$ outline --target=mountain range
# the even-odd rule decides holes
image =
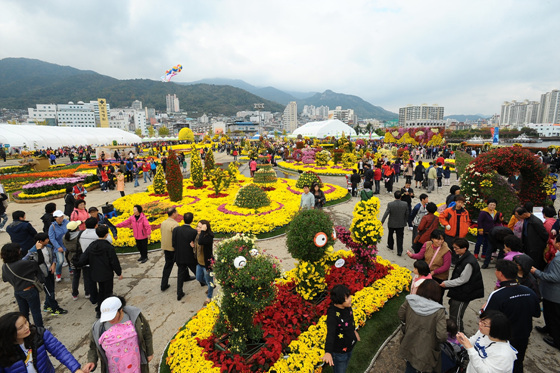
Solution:
[[[0,59],[0,107],[18,109],[33,107],[37,104],[59,103],[96,100],[104,97],[112,107],[129,107],[134,100],[141,100],[145,107],[151,107],[166,111],[166,94],[176,94],[180,102],[180,107],[189,112],[194,112],[230,116],[241,110],[252,110],[254,103],[265,103],[265,109],[273,112],[284,111],[284,105],[264,99],[241,89],[227,85],[196,84],[188,86],[145,79],[120,80],[91,71],[53,64],[34,59],[16,58]]]
[[[217,78],[215,79],[205,79],[189,83],[178,83],[181,84],[205,84],[228,85],[243,89],[249,92],[266,99],[286,105],[293,100],[298,103],[298,111],[301,112],[304,105],[308,105],[321,106],[325,105],[332,109],[340,106],[344,109],[353,109],[356,115],[361,118],[375,118],[381,120],[392,120],[398,118],[398,114],[386,110],[379,106],[373,105],[357,96],[334,92],[331,90],[327,90],[321,93],[313,92],[284,91],[273,87],[258,87],[250,84],[242,80],[234,79]]]
[[[491,116],[480,114],[468,115],[462,114],[458,114],[460,115],[452,115],[444,116],[444,119],[453,119],[457,120],[461,122],[472,121],[476,121],[480,119],[487,119],[491,117]]]

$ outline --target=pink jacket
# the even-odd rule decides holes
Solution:
[[[87,210],[80,210],[76,208],[75,208],[72,213],[70,217],[71,222],[72,221],[81,221],[81,223],[78,230],[82,231],[86,229],[85,224],[85,220],[87,220],[90,216]]]
[[[140,240],[145,239],[150,237],[151,233],[151,227],[147,219],[143,213],[139,213],[141,214],[137,220],[134,214],[124,221],[116,225],[117,228],[132,228],[133,232],[133,235],[136,240]]]

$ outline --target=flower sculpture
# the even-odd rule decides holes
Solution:
[[[164,171],[162,165],[158,165],[156,169],[156,173],[153,180],[153,186],[154,194],[159,195],[164,195],[166,192],[166,183]]]
[[[166,174],[167,185],[167,189],[169,196],[170,200],[176,202],[182,200],[183,192],[183,178],[182,174],[176,154],[174,150],[170,150],[169,153]]]
[[[326,254],[334,243],[333,228],[333,223],[329,216],[321,210],[302,210],[293,219],[287,235],[287,243],[288,250],[293,257],[298,260],[297,268],[296,291],[306,300],[311,300],[322,294],[326,288],[325,278],[326,272]]]
[[[241,354],[245,352],[249,342],[262,340],[263,334],[262,326],[253,322],[255,314],[269,305],[274,299],[276,295],[276,288],[273,281],[280,275],[279,263],[272,256],[262,254],[255,245],[255,236],[248,236],[237,235],[232,238],[222,241],[216,251],[218,260],[214,264],[213,268],[216,279],[222,290],[223,295],[220,302],[220,313],[215,328],[215,336],[227,335],[229,350],[234,353]]]
[[[191,155],[191,168],[190,166],[191,177],[194,187],[199,188],[203,186],[203,177],[202,166],[199,153],[194,146]]]
[[[320,152],[316,153],[315,157],[315,161],[318,167],[319,166],[326,166],[331,159],[331,154],[329,151],[325,150],[321,150]]]
[[[377,197],[373,197],[366,201],[362,201],[356,204],[353,213],[353,218],[350,229],[354,240],[357,242],[367,246],[374,246],[380,240],[383,235],[383,227],[377,216],[379,212],[380,202]]]
[[[296,185],[297,188],[301,189],[306,185],[307,185],[311,188],[312,184],[315,183],[319,183],[320,187],[323,187],[322,182],[320,178],[315,172],[311,171],[307,171],[303,173],[302,173],[297,182]]]
[[[212,149],[210,148],[206,154],[204,158],[204,172],[207,176],[214,169],[215,165],[214,157]]]

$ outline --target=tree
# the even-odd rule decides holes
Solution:
[[[161,137],[168,136],[169,134],[169,129],[167,127],[163,126],[161,126],[158,130],[158,135]]]
[[[179,163],[175,151],[171,149],[168,156],[167,163],[166,171],[167,189],[169,195],[170,201],[177,202],[182,200],[183,190],[183,177],[181,172]]]
[[[204,170],[207,176],[208,176],[215,166],[215,163],[212,149],[210,147],[209,149],[206,155],[205,154],[204,166]]]
[[[194,142],[194,135],[193,131],[189,128],[185,127],[186,128],[182,128],[179,132],[178,137],[180,141],[187,141]]]
[[[135,130],[135,134],[138,136],[142,136],[142,133],[141,128],[140,130],[139,128]]]
[[[148,136],[150,137],[154,137],[155,135],[155,131],[153,127],[154,126],[149,126],[148,129]]]
[[[194,145],[191,151],[191,168],[190,166],[191,177],[194,187],[199,188],[203,186],[203,177],[202,166],[199,153]]]

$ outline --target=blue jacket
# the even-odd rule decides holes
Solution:
[[[63,344],[59,341],[47,330],[41,327],[36,327],[36,334],[32,342],[32,349],[35,351],[33,357],[37,371],[41,373],[54,373],[55,370],[48,356],[47,351],[51,354],[72,372],[74,372],[80,368],[80,364],[66,348]],[[16,363],[8,367],[0,367],[0,373],[28,373],[24,363],[25,359],[25,355],[19,345],[14,345],[14,354],[20,358]]]
[[[36,242],[34,238],[37,232],[29,222],[21,220],[10,223],[6,229],[6,230],[10,236],[11,241],[20,245],[23,254],[25,255],[30,248],[34,246]]]
[[[133,169],[133,164],[130,160],[126,162],[126,171],[132,171]]]
[[[60,226],[56,221],[51,224],[48,233],[49,239],[54,249],[56,250],[61,246],[65,252],[66,249],[63,243],[63,238],[68,230],[66,225],[70,222],[65,218]]]

